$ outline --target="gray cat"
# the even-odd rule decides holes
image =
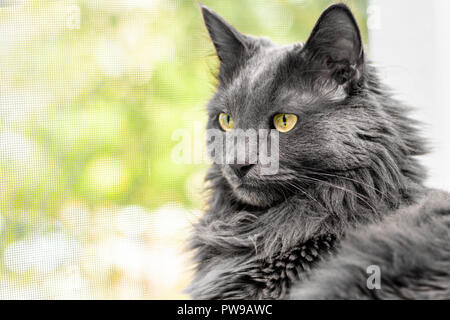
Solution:
[[[408,117],[408,109],[393,98],[381,83],[373,66],[366,60],[358,26],[349,8],[342,4],[335,4],[324,11],[306,42],[277,47],[270,40],[241,34],[212,10],[202,6],[204,20],[220,61],[217,91],[208,104],[209,118],[207,128],[219,130],[223,134],[236,129],[266,129],[279,131],[279,171],[273,175],[261,175],[261,162],[213,164],[206,178],[210,190],[209,209],[195,228],[190,244],[195,253],[196,274],[187,292],[195,299],[450,299],[450,194],[423,187],[424,171],[415,157],[427,153],[423,141],[418,134],[416,122]]]

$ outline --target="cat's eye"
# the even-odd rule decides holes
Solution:
[[[291,130],[295,125],[297,122],[297,116],[293,114],[290,114],[282,113],[280,114],[276,114],[273,119],[273,122],[276,129],[281,132],[287,132]]]
[[[223,112],[219,114],[218,120],[221,127],[224,131],[228,132],[232,130],[234,126],[234,122],[232,118],[229,114]]]

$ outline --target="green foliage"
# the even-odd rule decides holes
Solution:
[[[79,28],[67,26],[67,3],[63,1],[29,1],[22,7],[0,8],[0,28],[11,30],[8,39],[2,39],[0,66],[1,85],[0,100],[0,257],[7,245],[27,236],[48,219],[66,224],[61,212],[68,202],[79,201],[90,209],[93,216],[99,207],[137,205],[152,211],[170,202],[180,203],[185,209],[201,208],[201,197],[191,189],[200,185],[206,164],[187,165],[172,162],[171,153],[177,142],[171,139],[173,131],[180,128],[190,129],[193,122],[206,123],[205,103],[214,91],[214,77],[211,70],[217,70],[217,61],[203,25],[198,5],[193,1],[181,0],[149,1],[82,1],[78,3],[81,15]],[[323,0],[232,0],[204,0],[205,4],[217,11],[244,33],[267,36],[280,44],[305,40],[321,11],[331,2]],[[365,1],[349,1],[367,38],[365,24]],[[7,271],[0,261],[0,275]]]

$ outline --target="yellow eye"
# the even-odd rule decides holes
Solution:
[[[221,127],[224,131],[228,132],[232,130],[234,126],[234,122],[230,115],[229,115],[226,113],[220,113],[218,119],[219,123]]]
[[[276,114],[273,119],[274,125],[277,130],[281,132],[287,132],[291,130],[295,125],[297,121],[297,116],[293,114],[287,114],[283,113],[281,114]]]

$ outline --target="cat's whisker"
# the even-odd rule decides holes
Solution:
[[[351,181],[370,188],[384,196],[386,195],[386,193],[373,186],[368,184],[361,181],[346,177],[346,176],[339,175],[327,173],[319,171],[318,172],[315,168],[304,166],[302,167],[308,169],[311,173],[319,175],[324,175],[333,177],[340,178]]]
[[[339,189],[345,192],[352,194],[363,202],[369,207],[371,208],[374,213],[377,213],[377,210],[366,200],[370,200],[368,198],[364,196],[359,193],[348,189],[344,187],[338,186],[327,181],[313,178],[311,177],[305,176],[301,176],[301,178],[307,179],[318,182],[327,184],[328,185],[334,188]]]
[[[286,181],[289,185],[293,187],[297,190],[301,192],[303,194],[307,196],[307,197],[315,202],[327,212],[329,212],[329,210],[324,207],[321,203],[307,192],[304,189],[297,185],[289,181]]]

